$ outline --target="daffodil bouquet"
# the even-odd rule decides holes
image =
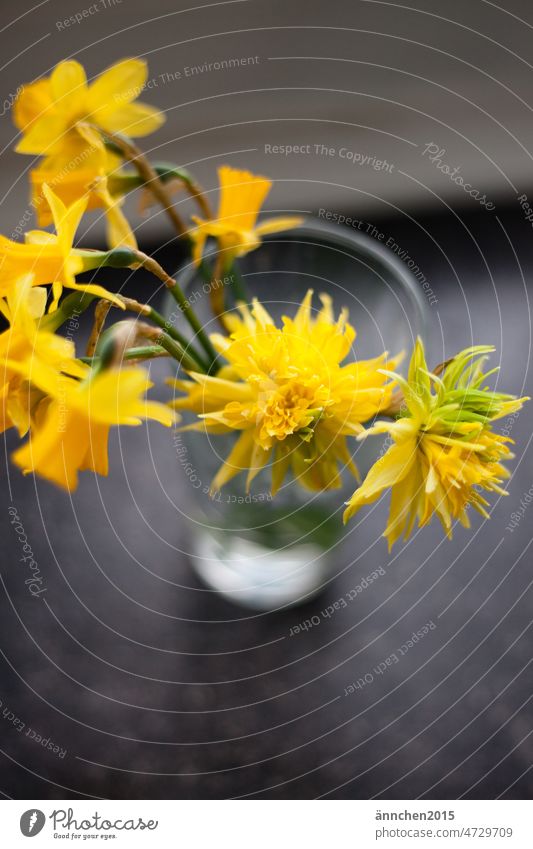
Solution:
[[[518,410],[526,399],[491,390],[486,382],[496,370],[484,372],[489,346],[470,347],[431,370],[419,338],[412,352],[406,377],[397,371],[406,352],[377,351],[371,360],[354,356],[355,332],[345,308],[336,313],[330,295],[308,291],[296,310],[276,321],[254,293],[248,293],[239,269],[240,258],[259,247],[264,236],[298,227],[300,217],[277,217],[258,222],[260,210],[272,184],[267,178],[227,166],[219,167],[219,209],[213,211],[206,193],[188,170],[166,163],[151,163],[133,140],[159,129],[165,117],[159,110],[138,101],[148,76],[144,61],[126,58],[89,82],[80,63],[65,60],[47,77],[23,86],[14,107],[14,121],[20,134],[16,151],[34,157],[30,174],[32,206],[40,228],[26,233],[23,243],[0,236],[0,308],[6,328],[0,336],[2,365],[2,429],[15,428],[24,443],[13,454],[15,464],[69,490],[75,489],[80,470],[108,473],[108,429],[149,419],[179,430],[231,436],[232,448],[210,483],[214,493],[240,474],[244,493],[259,473],[269,473],[273,498],[288,477],[313,492],[340,489],[344,477],[353,476],[355,489],[344,510],[345,521],[390,488],[390,513],[385,533],[390,545],[436,515],[449,536],[455,519],[467,527],[469,506],[487,517],[487,493],[503,494],[511,441],[494,430],[494,421]],[[160,203],[190,259],[208,284],[228,273],[230,286],[206,286],[218,332],[207,332],[181,285],[154,259],[141,251],[123,209],[124,196],[138,189],[144,202]],[[165,286],[189,329],[188,333],[148,304],[77,279],[81,273],[104,268],[142,268]],[[142,362],[162,356],[172,358],[177,373],[168,405],[146,399],[151,383]],[[101,209],[107,221],[107,250],[75,247],[76,229],[87,210]],[[94,323],[86,352],[76,352],[72,341],[58,332],[74,313],[94,309]],[[362,482],[354,460],[356,442],[387,434],[385,448]],[[182,219],[172,198],[175,190],[185,191],[198,209],[189,222]],[[111,307],[130,316],[110,324]]]

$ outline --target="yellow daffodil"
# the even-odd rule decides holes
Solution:
[[[172,412],[163,404],[146,400],[145,393],[152,385],[145,370],[140,368],[124,368],[120,370],[104,371],[85,381],[65,380],[58,395],[50,398],[40,407],[36,422],[32,425],[29,441],[14,453],[13,460],[26,472],[34,472],[70,491],[76,489],[79,471],[90,470],[105,476],[108,471],[108,434],[111,426],[126,425],[135,426],[148,418],[170,427],[174,419]]]
[[[0,312],[10,326],[0,336],[0,397],[2,404],[0,412],[0,432],[15,426],[21,436],[27,432],[33,412],[46,390],[56,385],[62,374],[81,378],[87,373],[88,367],[75,359],[74,345],[71,341],[39,328],[39,320],[44,314],[47,294],[45,289],[38,287],[32,288],[33,280],[30,274],[17,279],[7,299],[0,301]]]
[[[210,236],[215,237],[223,254],[222,258],[225,267],[231,266],[234,258],[242,256],[255,249],[259,246],[264,235],[280,232],[298,226],[303,222],[301,217],[276,217],[257,224],[257,219],[262,205],[272,185],[271,181],[264,177],[226,166],[218,168],[220,187],[220,199],[216,219],[206,221],[193,215],[193,221],[198,225],[190,234],[193,241],[193,259],[198,264],[201,260],[205,241]]]
[[[50,76],[24,86],[14,105],[14,122],[23,135],[16,148],[19,153],[55,157],[56,161],[81,166],[91,150],[103,149],[103,142],[99,131],[124,134],[131,137],[142,137],[158,129],[165,119],[160,111],[146,104],[134,102],[142,91],[147,79],[147,65],[142,59],[130,58],[114,64],[88,84],[85,71],[81,64],[72,60],[62,62],[56,66]]]
[[[422,342],[418,339],[410,364],[408,379],[386,372],[403,390],[403,399],[398,418],[391,422],[380,422],[359,435],[360,440],[370,435],[388,433],[394,443],[371,469],[362,485],[357,489],[348,503],[344,516],[346,522],[361,506],[374,502],[385,489],[391,489],[389,521],[385,533],[390,548],[403,532],[405,539],[409,536],[417,519],[420,527],[428,524],[434,514],[438,516],[447,534],[451,536],[453,519],[458,519],[465,528],[470,526],[467,510],[469,504],[487,519],[487,501],[481,494],[482,490],[503,495],[502,482],[510,475],[501,462],[512,457],[508,443],[513,441],[494,432],[490,422],[519,410],[526,399],[489,391],[484,384],[488,375],[483,373],[483,365],[492,348],[488,346],[478,346],[464,350],[433,373],[428,371]]]
[[[53,221],[52,211],[43,188],[48,185],[66,206],[72,205],[81,197],[87,197],[86,210],[103,209],[106,217],[107,229],[107,241],[109,248],[125,246],[137,249],[137,242],[129,224],[121,208],[123,201],[120,191],[122,182],[116,172],[117,164],[114,157],[105,156],[99,157],[92,167],[83,167],[79,169],[61,171],[54,168],[52,163],[45,159],[41,165],[31,171],[30,178],[32,189],[31,203],[37,213],[37,220],[40,227],[48,227]]]
[[[77,284],[74,277],[82,271],[98,267],[100,253],[73,248],[73,242],[78,225],[87,205],[87,197],[80,198],[67,208],[60,198],[45,184],[43,192],[51,211],[55,226],[56,234],[38,230],[27,233],[25,243],[17,243],[0,235],[0,298],[9,293],[15,280],[22,275],[28,273],[32,275],[34,285],[52,284],[53,300],[49,311],[55,310],[64,287],[83,291],[108,300],[123,308],[122,301],[100,286],[91,284]]]
[[[248,470],[247,486],[272,458],[272,491],[277,492],[290,466],[302,486],[314,490],[339,487],[342,468],[346,466],[357,476],[345,438],[359,435],[363,429],[362,424],[387,407],[391,402],[392,385],[379,369],[387,364],[386,353],[373,360],[342,363],[350,351],[355,335],[344,310],[335,321],[330,297],[321,295],[322,308],[312,316],[312,291],[308,291],[294,318],[284,317],[282,327],[278,328],[267,311],[255,299],[251,310],[242,304],[239,308],[240,315],[228,315],[231,338],[215,334],[210,339],[228,363],[214,377],[191,372],[191,380],[177,380],[173,385],[187,396],[172,402],[175,408],[193,411],[202,419],[188,428],[213,433],[240,432],[234,448],[211,484],[216,491],[242,470]]]

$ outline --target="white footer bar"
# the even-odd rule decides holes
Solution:
[[[501,847],[505,849],[532,849],[531,801],[321,801],[261,800],[223,801],[151,800],[13,801],[0,802],[1,843],[8,849],[21,846],[42,847],[68,845],[132,847],[171,847],[237,849],[278,849],[322,847],[329,849],[336,846],[363,849],[372,846],[417,849]],[[27,842],[35,836],[35,844]]]

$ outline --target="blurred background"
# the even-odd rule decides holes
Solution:
[[[145,427],[114,434],[110,478],[85,477],[71,498],[7,465],[14,440],[7,434],[0,495],[2,607],[0,622],[0,792],[12,798],[460,798],[527,798],[533,789],[530,504],[533,494],[530,409],[526,409],[510,426],[517,445],[509,496],[496,502],[490,523],[474,520],[473,532],[458,530],[450,543],[435,524],[389,555],[381,533],[385,505],[359,521],[342,548],[325,595],[302,608],[254,615],[219,598],[199,583],[188,561],[187,486],[168,433]],[[533,203],[533,10],[526,0],[396,3],[383,0],[230,0],[203,4],[130,0],[45,0],[30,7],[8,0],[3,5],[1,90],[0,230],[35,227],[28,212],[27,172],[33,161],[12,151],[17,136],[9,113],[19,85],[47,74],[60,59],[77,58],[91,77],[123,56],[146,57],[151,76],[141,99],[166,111],[166,124],[143,145],[151,157],[191,168],[215,201],[218,165],[225,163],[267,174],[273,181],[268,211],[355,218],[370,236],[395,243],[398,258],[414,261],[431,287],[429,342],[432,363],[470,344],[494,343],[503,385],[511,392],[530,395],[532,229],[527,203]],[[165,215],[152,209],[137,228],[141,247],[172,267],[180,258]],[[20,548],[7,510],[15,506],[44,577],[47,593],[32,599],[24,583]],[[378,567],[385,572],[347,609],[294,637],[290,630],[342,596]],[[383,663],[415,632],[431,621],[436,627],[403,658],[350,696],[345,689]],[[95,246],[104,239],[100,221],[90,217],[81,242]],[[150,282],[135,274],[130,293],[140,298]],[[183,216],[193,211],[186,197],[175,197]],[[89,328],[83,322],[75,341],[82,350]],[[137,200],[129,199],[126,209],[138,221]]]

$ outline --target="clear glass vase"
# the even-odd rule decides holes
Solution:
[[[343,534],[342,516],[344,503],[357,485],[347,469],[342,489],[319,493],[306,491],[290,476],[273,500],[270,493],[270,476],[268,467],[255,478],[251,493],[245,494],[244,475],[238,475],[212,498],[209,493],[211,480],[231,449],[235,437],[176,431],[174,435],[179,474],[184,476],[190,496],[183,508],[190,527],[190,560],[205,586],[254,611],[269,611],[306,602],[326,586],[333,574],[332,568]],[[367,359],[388,350],[392,354],[410,351],[417,334],[423,335],[427,305],[419,284],[395,254],[367,235],[309,218],[300,228],[265,239],[259,248],[239,260],[239,269],[250,296],[257,295],[278,322],[283,314],[294,314],[308,289],[331,295],[335,314],[347,306],[350,322],[357,332],[351,358]],[[209,307],[209,284],[195,267],[190,265],[180,271],[180,280],[194,309],[208,332],[219,331]],[[363,477],[381,452],[383,443],[377,438],[362,442],[350,441],[354,459]],[[167,316],[176,327],[186,329],[179,311],[174,303],[168,305]],[[230,285],[223,277],[219,285]]]

